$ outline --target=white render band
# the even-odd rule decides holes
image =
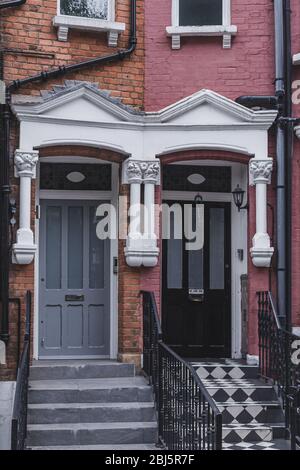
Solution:
[[[256,186],[256,232],[252,241],[253,245],[250,251],[253,264],[257,267],[270,267],[272,257],[275,249],[271,247],[270,238],[267,232],[267,184],[270,184],[271,180],[271,175],[273,167],[273,161],[270,157],[264,160],[260,159],[251,159],[249,167],[249,178],[250,184]]]

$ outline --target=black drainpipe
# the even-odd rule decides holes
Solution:
[[[9,178],[9,160],[10,150],[9,146],[10,128],[10,111],[11,93],[21,87],[34,82],[46,81],[52,78],[56,78],[81,69],[96,66],[103,65],[123,60],[135,51],[137,42],[136,33],[136,0],[130,0],[131,7],[130,18],[130,34],[128,48],[124,50],[120,50],[112,54],[84,61],[70,65],[63,65],[49,71],[43,71],[37,75],[31,76],[21,80],[16,80],[7,86],[6,91],[6,103],[1,106],[1,127],[0,131],[2,140],[0,155],[1,191],[2,195],[1,208],[1,266],[0,280],[1,286],[2,316],[0,335],[0,339],[7,342],[9,338],[9,325],[8,321],[9,317],[9,248],[9,195],[10,191]],[[22,5],[26,0],[17,1],[7,2],[1,6],[1,8]],[[2,76],[3,74],[3,64],[2,67]]]
[[[285,110],[286,122],[285,126],[286,138],[286,195],[287,199],[286,210],[286,254],[287,258],[286,295],[286,329],[291,331],[292,325],[292,241],[292,171],[293,143],[294,135],[293,130],[292,107],[292,63],[291,40],[291,7],[290,0],[285,0],[284,13],[285,51],[284,49],[285,59]]]
[[[13,7],[17,7],[22,5],[26,3],[27,0],[2,0],[1,4],[0,5],[0,9],[4,9]]]

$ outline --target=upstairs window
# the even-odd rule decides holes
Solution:
[[[223,48],[231,48],[231,37],[237,33],[237,28],[231,24],[231,0],[172,0],[172,26],[166,27],[167,35],[172,37],[172,49],[180,49],[181,45],[181,37],[186,36],[223,36]]]
[[[58,41],[68,41],[68,37],[69,29],[75,29],[99,33],[103,32],[107,33],[108,39],[108,45],[115,48],[117,45],[119,34],[125,31],[125,23],[120,23],[115,21],[115,0],[58,0],[57,16],[54,17],[53,21],[53,25],[58,28]]]
[[[106,20],[108,19],[108,0],[60,0],[60,15],[77,16],[87,18],[96,18]]]
[[[179,0],[179,26],[192,26],[215,25],[223,25],[223,0]]]

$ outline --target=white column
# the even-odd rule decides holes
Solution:
[[[270,267],[272,257],[275,249],[270,244],[270,238],[267,231],[267,186],[271,181],[271,176],[273,165],[273,160],[269,158],[268,159],[262,160],[254,159],[250,160],[250,184],[256,186],[256,232],[253,238],[253,245],[250,251],[253,263],[256,267]]]
[[[155,210],[154,203],[155,187],[154,183],[150,182],[145,182],[144,195],[145,216],[144,219],[144,234],[145,238],[150,240],[156,238],[155,233]]]
[[[29,264],[33,261],[36,250],[33,233],[30,226],[31,214],[31,181],[35,176],[36,166],[38,159],[38,151],[32,151],[28,152],[20,150],[16,150],[15,155],[15,176],[20,178],[20,189],[19,212],[19,228],[17,231],[17,238],[16,242],[13,246],[13,262],[19,264]]]
[[[141,168],[138,161],[128,161],[126,164],[125,177],[126,181],[130,186],[130,196],[129,219],[129,228],[125,252],[127,264],[132,267],[138,267],[142,266],[142,260],[139,254],[139,249],[141,242],[142,235],[141,234],[141,186],[143,177]]]
[[[133,267],[138,267],[143,266],[148,267],[152,267],[156,265],[158,260],[159,251],[157,247],[157,238],[155,234],[155,184],[159,184],[160,166],[159,162],[155,161],[146,161],[128,160],[125,165],[125,176],[124,174],[125,183],[130,183],[130,207],[129,211],[130,219],[130,225],[125,252],[127,264]],[[141,211],[141,195],[142,183],[144,186],[144,212]],[[143,225],[141,218],[142,212],[144,214]]]
[[[130,206],[129,210],[130,220],[130,227],[129,236],[130,238],[139,239],[141,236],[141,183],[134,182],[130,184]]]

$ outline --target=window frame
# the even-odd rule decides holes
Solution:
[[[172,12],[171,16],[172,20],[172,26],[167,26],[166,31],[168,36],[172,37],[172,49],[180,49],[181,45],[181,36],[223,36],[223,48],[231,48],[231,37],[237,33],[237,27],[231,24],[231,0],[222,0],[222,24],[220,25],[187,26],[180,26],[179,22],[180,18],[179,11],[179,0],[172,0]]]
[[[79,16],[65,15],[61,14],[61,0],[57,0],[57,13],[53,20],[53,25],[58,28],[58,41],[68,41],[68,35],[69,29],[74,29],[95,32],[106,32],[108,37],[108,46],[113,47],[117,47],[119,34],[125,31],[125,23],[115,22],[116,12],[116,0],[109,0],[108,5],[108,12],[107,19],[93,18]]]

